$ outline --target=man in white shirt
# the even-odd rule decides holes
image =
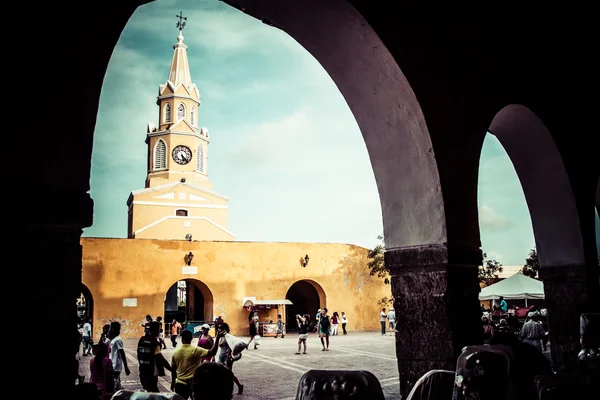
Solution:
[[[90,323],[88,317],[84,317],[84,323],[82,329],[82,339],[83,351],[83,355],[91,355],[92,345],[93,344],[92,337],[92,328]]]
[[[109,347],[109,356],[112,362],[113,368],[113,372],[114,390],[117,391],[123,388],[122,387],[120,377],[122,371],[125,371],[126,375],[130,375],[130,371],[128,367],[127,360],[124,350],[123,340],[120,336],[121,325],[120,322],[115,321],[110,323],[109,338],[111,339]]]
[[[387,318],[386,309],[384,308],[382,308],[382,310],[380,314],[381,332],[382,335],[386,335],[386,326]]]

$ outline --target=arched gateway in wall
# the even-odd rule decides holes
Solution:
[[[85,284],[81,284],[81,293],[76,302],[77,306],[77,313],[78,321],[82,323],[83,317],[88,317],[90,322],[93,326],[94,310],[94,300],[91,292],[89,288]]]
[[[296,330],[295,315],[309,314],[312,322],[316,314],[318,309],[326,306],[326,294],[322,287],[316,282],[312,280],[299,280],[290,286],[286,294],[286,298],[294,304],[286,306],[286,327],[288,331],[292,331]]]
[[[170,324],[173,318],[180,322],[187,322],[192,325],[197,324],[201,322],[214,320],[213,311],[214,301],[212,291],[202,281],[195,279],[186,279],[175,282],[170,286],[165,295],[164,306],[164,320],[166,324]]]

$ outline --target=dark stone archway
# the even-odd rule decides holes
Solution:
[[[295,317],[298,313],[299,315],[308,314],[313,322],[318,309],[326,306],[326,295],[320,285],[314,281],[304,280],[300,280],[291,285],[288,290],[285,298],[291,301],[293,304],[286,307],[286,326],[288,331],[292,331],[296,330],[296,322]]]
[[[477,344],[478,311],[476,271],[481,259],[477,213],[477,172],[481,145],[491,119],[505,104],[525,103],[549,128],[564,163],[578,212],[587,272],[591,277],[597,265],[592,208],[598,184],[597,137],[589,132],[596,124],[596,111],[589,100],[589,88],[597,78],[595,58],[595,14],[573,5],[521,5],[517,14],[510,8],[483,9],[454,3],[442,4],[433,11],[428,3],[375,0],[298,0],[291,2],[272,0],[228,0],[249,14],[283,29],[315,56],[334,80],[354,114],[367,146],[381,198],[387,251],[386,262],[392,271],[392,287],[397,309],[416,305],[420,308],[410,315],[399,315],[398,324],[407,328],[399,333],[397,351],[402,393],[406,394],[416,379],[431,368],[454,369],[456,354],[465,344]],[[32,247],[58,267],[49,268],[41,262],[16,270],[16,278],[25,281],[34,273],[33,302],[39,305],[37,314],[48,315],[60,326],[76,325],[76,298],[81,294],[81,230],[92,224],[93,203],[88,192],[93,135],[104,74],[114,48],[129,17],[143,1],[97,2],[75,30],[72,22],[82,20],[82,10],[67,3],[43,3],[28,10],[29,28],[19,32],[16,62],[20,72],[47,59],[35,80],[50,83],[50,101],[45,102],[8,138],[11,149],[21,147],[24,136],[31,145],[24,164],[21,151],[9,154],[20,173],[9,175],[9,187],[19,187],[25,179],[34,180],[37,193],[45,196],[22,196],[19,206],[24,212],[16,223],[14,254],[30,254]],[[54,367],[36,381],[46,391],[63,394],[74,387],[69,371],[74,356],[65,352],[55,355]],[[16,367],[23,370],[37,354],[33,347],[18,358]],[[11,103],[31,104],[31,91],[11,90],[18,95]],[[588,279],[583,289],[591,299],[598,291],[598,279]],[[565,266],[554,268],[557,283],[575,273]],[[563,20],[577,22],[571,29],[555,29]],[[69,106],[69,123],[56,122]],[[29,379],[15,382],[18,387],[29,387]]]
[[[206,284],[196,279],[186,279],[174,283],[167,291],[165,296],[164,319],[166,323],[170,323],[174,319],[181,322],[188,321],[198,322],[203,321],[213,321],[213,311],[214,301],[212,293]],[[182,300],[181,306],[179,300]]]
[[[586,289],[586,281],[591,278],[587,276],[584,246],[576,203],[565,167],[559,151],[549,131],[540,119],[529,109],[521,105],[511,104],[499,111],[492,120],[489,131],[498,138],[512,162],[523,189],[531,217],[538,257],[541,268],[540,277],[544,282],[545,304],[551,311],[548,318],[552,356],[555,369],[564,371],[576,369],[576,355],[580,346],[579,341],[579,315],[589,309],[589,299]]]
[[[94,301],[93,296],[89,288],[85,285],[81,283],[81,296],[83,296],[83,302],[77,301],[77,315],[79,319],[83,318],[85,316],[89,318],[89,321],[94,329]]]

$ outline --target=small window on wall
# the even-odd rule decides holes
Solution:
[[[161,139],[156,143],[154,151],[154,168],[155,170],[160,169],[166,169],[166,143]]]
[[[183,104],[179,104],[179,105],[177,109],[177,119],[178,121],[185,118],[185,107]]]
[[[171,121],[171,106],[168,102],[165,107],[165,114],[164,119],[165,123],[170,123]]]
[[[191,124],[192,126],[196,126],[195,119],[195,107],[192,107],[190,116],[191,122]]]
[[[187,210],[179,209],[180,210],[176,210],[176,216],[188,216],[188,212]]]
[[[197,163],[196,170],[200,172],[204,173],[204,151],[203,146],[201,143],[198,147],[197,152],[197,157],[196,161]]]

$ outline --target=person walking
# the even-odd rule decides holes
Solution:
[[[109,357],[112,363],[113,371],[114,390],[117,391],[122,389],[121,379],[120,378],[123,370],[128,377],[130,373],[122,339],[120,336],[121,324],[117,321],[111,322],[108,335],[110,340],[109,349]]]
[[[165,376],[165,368],[172,373],[172,369],[169,363],[164,357],[161,351],[162,347],[158,340],[159,330],[159,325],[156,321],[150,322],[148,334],[141,337],[138,342],[137,355],[139,366],[139,372],[140,382],[143,388],[149,392],[159,393],[158,382],[158,376]]]
[[[345,313],[346,312],[341,312],[341,321],[343,333],[343,335],[347,335],[347,331],[346,328],[348,321],[347,317]]]
[[[101,400],[107,400],[111,398],[114,391],[113,382],[113,372],[111,359],[107,358],[108,350],[107,344],[103,342],[99,342],[91,347],[95,358],[90,359],[90,383],[96,385],[101,396]]]
[[[281,334],[281,338],[284,338],[284,324],[282,320],[282,315],[278,313],[277,328],[275,339],[276,338]]]
[[[542,345],[541,341],[545,338],[545,332],[543,327],[541,323],[537,322],[536,314],[533,312],[529,312],[527,315],[528,320],[523,325],[520,331],[519,335],[522,339],[523,342],[535,347],[538,351],[542,352]]]
[[[145,322],[140,325],[143,327],[144,327],[144,334],[147,334],[149,331],[150,324],[153,320],[151,315],[146,315],[145,318]]]
[[[339,316],[337,312],[334,312],[331,318],[331,325],[332,327],[331,334],[333,336],[338,334]]]
[[[320,316],[318,326],[318,330],[322,346],[323,346],[322,351],[329,351],[329,340],[331,324],[329,316],[327,314],[327,308],[323,308]]]
[[[382,307],[382,311],[380,313],[381,333],[382,335],[386,335],[386,326],[387,318],[386,309]]]
[[[216,362],[225,365],[229,370],[233,372],[232,368],[234,361],[233,355],[233,351],[227,342],[225,338],[225,334],[229,334],[230,330],[228,323],[224,323],[219,327],[219,331],[223,336],[216,341],[219,346],[219,350]],[[238,394],[242,394],[243,392],[244,385],[241,384],[238,379],[234,373],[233,379],[238,388]]]
[[[177,338],[181,329],[181,324],[175,319],[173,319],[171,327],[171,340],[173,348],[176,348],[177,344]]]
[[[167,347],[164,338],[164,326],[163,321],[161,316],[157,316],[156,319],[156,320],[159,324],[159,336],[158,338],[160,343],[162,347],[162,349],[166,349]]]
[[[395,312],[394,308],[390,308],[388,313],[387,316],[389,324],[389,328],[391,332],[396,332],[395,316]]]
[[[300,355],[301,348],[302,344],[304,350],[302,354],[307,354],[307,343],[308,333],[310,321],[310,316],[307,314],[302,315],[304,316],[296,315],[296,321],[299,329],[298,344],[298,349],[295,355]]]
[[[257,313],[254,311],[250,311],[249,316],[248,314],[249,334],[249,342],[248,340],[247,349],[258,333],[257,325],[256,321],[258,318]],[[257,346],[255,342],[254,347],[254,349],[257,349]]]
[[[99,341],[99,343],[103,343],[109,346],[110,342],[109,336],[108,336],[110,328],[110,324],[105,324],[104,326],[103,324],[102,330]]]
[[[206,323],[201,326],[202,334],[197,342],[197,346],[205,349],[210,350],[213,346],[216,340],[209,334],[210,326]],[[214,355],[209,357],[204,357],[201,362],[210,362],[214,361]]]
[[[87,356],[91,355],[92,347],[93,343],[92,334],[92,327],[87,316],[84,316],[84,323],[82,329],[82,337],[83,351],[82,355]]]
[[[198,346],[191,346],[193,336],[192,332],[186,329],[181,332],[181,346],[174,351],[171,362],[172,372],[171,390],[188,400],[192,395],[193,390],[192,385],[192,379],[196,370],[205,358],[211,358],[216,355],[218,348],[218,340],[225,334],[221,331],[217,333],[217,339],[208,350]]]

